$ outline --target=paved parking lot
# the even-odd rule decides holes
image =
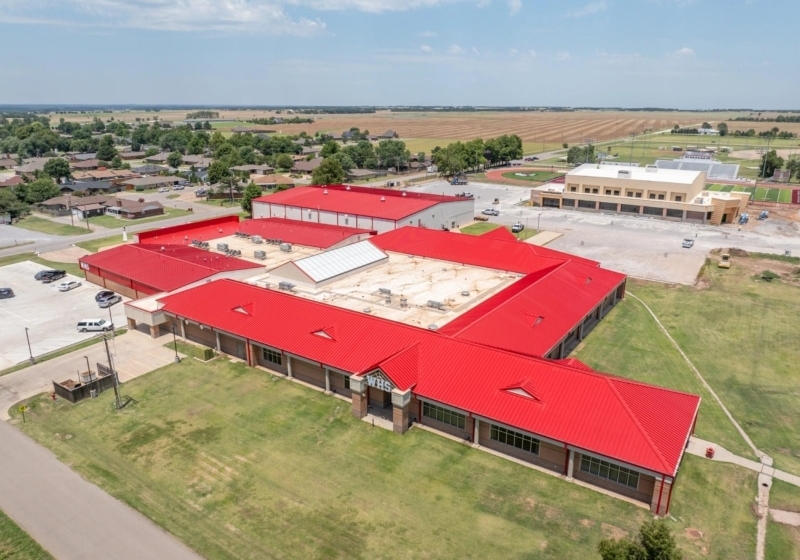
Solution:
[[[794,255],[800,255],[800,230],[797,223],[771,217],[763,222],[756,222],[741,230],[735,225],[719,226],[697,225],[642,216],[633,216],[520,206],[521,202],[529,197],[530,188],[495,185],[471,182],[467,185],[452,186],[445,181],[437,181],[409,189],[416,191],[450,195],[466,191],[475,194],[475,213],[479,214],[486,206],[500,210],[500,216],[490,218],[491,222],[510,225],[518,221],[525,223],[526,227],[560,233],[560,237],[549,243],[547,247],[599,261],[603,267],[619,271],[634,277],[672,283],[693,284],[706,258],[713,249],[734,247],[746,250],[779,254],[789,251]],[[695,245],[690,249],[681,248],[681,240],[687,237],[695,238]],[[491,204],[495,197],[499,199],[499,205]]]
[[[76,329],[77,322],[84,318],[109,318],[109,311],[98,307],[93,297],[101,288],[70,275],[52,284],[43,284],[34,280],[34,274],[46,268],[29,260],[0,268],[0,286],[12,288],[17,296],[13,298],[0,300],[0,340],[4,341],[0,347],[0,370],[29,359],[25,328],[27,327],[33,354],[37,356],[89,338],[96,333],[79,333]],[[125,325],[124,306],[119,303],[110,308],[113,322],[117,327]],[[68,292],[59,292],[56,285],[67,280],[80,280],[83,285]]]

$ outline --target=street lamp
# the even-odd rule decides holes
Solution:
[[[25,330],[27,343],[29,350],[29,358],[30,362],[32,365],[36,363],[34,356],[33,357],[29,336],[29,328],[25,326]]]
[[[172,329],[173,339],[175,355],[174,360],[175,363],[180,363],[181,360],[178,354],[177,349],[177,343],[175,330],[175,326],[173,324]]]
[[[537,232],[541,231],[540,229],[540,225],[541,217],[542,213],[540,211],[537,218]]]
[[[67,197],[68,199],[68,210],[70,214],[71,222],[71,226],[74,227],[74,216],[71,201],[71,193],[68,193]]]

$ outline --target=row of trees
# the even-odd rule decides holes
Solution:
[[[511,160],[520,158],[523,154],[521,137],[515,135],[505,135],[485,141],[478,139],[466,142],[457,142],[449,144],[443,148],[437,146],[431,151],[432,162],[437,166],[438,172],[447,177],[459,174],[469,170],[476,171],[491,166],[506,164]]]
[[[573,146],[568,149],[567,156],[567,162],[571,164],[577,164],[595,162],[595,147],[591,144],[583,146]]]
[[[402,170],[408,167],[411,155],[404,142],[399,140],[381,140],[377,146],[366,140],[359,140],[356,144],[341,146],[333,141],[329,141],[324,144],[320,154],[324,159],[321,165],[312,172],[312,181],[316,184],[335,184],[340,183],[345,179],[347,172],[355,168],[369,168]],[[418,154],[418,158],[424,159],[424,154]]]

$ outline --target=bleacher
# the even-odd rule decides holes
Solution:
[[[663,169],[671,169],[697,171],[701,171],[706,172],[708,178],[723,179],[736,179],[738,176],[739,168],[739,164],[727,164],[714,161],[692,160],[681,159],[669,160],[659,160],[656,161],[656,167]]]

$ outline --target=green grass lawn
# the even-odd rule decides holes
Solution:
[[[784,560],[800,558],[800,528],[777,523],[770,520],[767,527],[765,554],[765,560]]]
[[[480,235],[487,232],[492,231],[500,227],[500,224],[493,223],[489,222],[477,222],[465,227],[460,228],[461,233],[472,235]]]
[[[770,189],[763,187],[758,187],[755,189],[755,193],[752,200],[756,201],[762,201],[766,200],[767,194]]]
[[[110,215],[99,216],[90,218],[90,224],[112,229],[119,228],[129,225],[134,225],[146,223],[184,216],[192,214],[186,210],[173,208],[164,208],[164,214],[147,218],[132,220],[120,219]]]
[[[779,191],[778,202],[783,203],[792,203],[792,189],[780,189]]]
[[[64,236],[83,235],[87,233],[87,229],[83,227],[73,226],[68,224],[64,224],[48,219],[35,216],[28,216],[18,221],[15,226],[25,229],[44,233],[52,235]],[[78,221],[79,225],[82,222]]]
[[[563,173],[557,173],[544,171],[528,172],[511,171],[503,174],[502,176],[508,179],[541,183],[547,182],[563,175]],[[517,175],[517,173],[524,173],[524,175]]]
[[[123,243],[122,236],[121,234],[114,235],[102,238],[76,243],[76,245],[89,251],[93,252],[97,252],[100,248]],[[132,236],[128,236],[130,241]]]
[[[800,304],[800,290],[787,282],[762,282],[759,276],[735,263],[728,271],[706,265],[702,274],[709,287],[703,289],[631,281],[628,288],[650,306],[757,446],[774,458],[776,467],[800,474],[800,448],[796,445],[800,427],[800,371],[788,365],[800,362],[800,347],[796,343],[796,310]],[[697,430],[698,437],[715,441],[737,453],[749,456],[748,449],[682,361],[637,302],[628,298],[586,339],[576,356],[603,370],[703,395]],[[752,264],[759,270],[770,268],[768,262]]]
[[[140,403],[114,414],[111,391],[76,406],[39,397],[30,400],[25,425],[15,416],[13,422],[89,480],[148,516],[208,558],[524,558],[593,559],[599,539],[634,532],[649,515],[647,510],[496,457],[417,428],[402,437],[352,418],[349,403],[260,371],[221,358],[205,364],[187,359],[125,384],[123,391]],[[703,558],[700,548],[683,533],[686,527],[698,528],[717,558],[752,559],[755,522],[749,512],[755,474],[687,456],[673,498],[676,537],[687,558]]]
[[[769,507],[774,509],[797,512],[800,512],[800,488],[777,479],[773,479],[772,487],[770,490]]]
[[[42,560],[54,558],[46,551],[12,520],[0,510],[0,559],[19,560]]]

